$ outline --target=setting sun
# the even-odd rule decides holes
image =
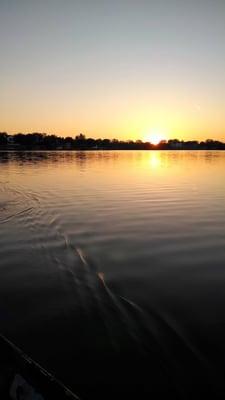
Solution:
[[[158,132],[154,131],[155,132],[152,132],[145,136],[145,140],[153,144],[153,145],[157,145],[157,144],[161,142],[159,141],[166,140],[166,136],[162,132]]]

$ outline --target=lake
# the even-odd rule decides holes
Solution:
[[[214,399],[225,397],[225,151],[58,151],[47,152],[0,152],[0,316],[1,332],[85,399],[94,393],[100,398],[118,398],[135,384],[143,394],[174,391],[174,398],[192,398],[196,395],[210,394]]]

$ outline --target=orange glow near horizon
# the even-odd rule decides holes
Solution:
[[[119,112],[115,112],[112,118],[109,111],[110,107],[114,109],[113,105],[108,105],[109,109],[103,104],[99,104],[100,112],[95,115],[86,105],[84,116],[78,107],[77,113],[72,117],[55,106],[54,113],[47,109],[43,117],[43,109],[37,109],[35,116],[31,111],[32,105],[23,108],[29,110],[25,117],[21,112],[19,117],[16,109],[13,120],[7,111],[3,114],[1,124],[1,131],[5,131],[10,134],[36,132],[44,132],[64,137],[69,136],[74,137],[82,132],[86,137],[99,138],[103,138],[123,140],[138,140],[147,141],[156,144],[163,140],[175,139],[187,141],[188,140],[200,140],[213,139],[225,142],[225,124],[222,120],[222,116],[218,115],[214,119],[213,113],[206,109],[201,117],[195,119],[192,115],[184,115],[180,112],[175,113],[175,107],[170,106],[166,112],[158,111],[163,107],[158,103],[156,111],[150,114],[148,109],[143,106],[141,110],[131,104],[129,111],[122,108]],[[189,110],[187,106],[187,114]]]
[[[185,104],[178,103],[179,98],[179,90],[177,89],[178,100],[176,102],[171,95],[170,102],[163,101],[163,90],[160,92],[161,96],[158,102],[151,93],[145,98],[144,93],[140,91],[139,97],[144,99],[140,104],[134,99],[127,100],[125,94],[104,102],[102,98],[96,96],[95,101],[95,107],[88,103],[87,99],[81,96],[80,104],[75,104],[76,108],[76,113],[72,109],[72,98],[63,104],[57,100],[50,109],[46,103],[46,97],[39,102],[35,97],[35,101],[27,104],[27,98],[22,99],[20,103],[22,110],[16,107],[12,117],[12,111],[9,104],[2,109],[1,130],[13,134],[20,132],[44,132],[64,137],[69,136],[74,137],[82,132],[86,137],[125,140],[139,140],[151,142],[155,144],[161,140],[177,139],[186,141],[189,140],[200,140],[212,139],[225,141],[225,125],[223,113],[217,108],[202,104],[201,108],[198,112],[194,110],[190,101]],[[175,94],[175,86],[173,89]]]
[[[67,113],[59,106],[54,108],[51,113],[47,106],[43,116],[43,108],[37,108],[34,115],[33,104],[26,106],[24,103],[24,114],[16,110],[12,120],[9,107],[2,116],[1,126],[1,130],[13,134],[20,132],[26,133],[33,132],[44,132],[64,137],[69,136],[74,137],[82,132],[86,137],[125,140],[137,140],[148,141],[153,144],[157,144],[162,140],[176,139],[185,141],[190,140],[200,140],[213,139],[225,142],[225,129],[224,116],[219,114],[214,118],[214,110],[205,109],[204,113],[197,118],[191,114],[190,107],[186,106],[186,112],[178,105],[172,105],[165,111],[162,104],[155,104],[150,113],[148,107],[142,104],[142,109],[135,104],[130,104],[129,111],[123,105],[118,111],[113,104],[104,104],[99,102],[97,105],[99,108],[98,113],[94,114],[92,110],[87,107],[84,101],[83,108],[86,111],[81,111],[81,106],[77,108],[77,112],[74,116],[68,111],[70,107],[68,103]],[[110,113],[110,109],[114,109],[113,119]]]

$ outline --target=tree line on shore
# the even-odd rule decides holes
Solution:
[[[195,141],[197,140],[186,141],[175,139],[163,140],[156,145],[149,142],[144,142],[140,140],[132,141],[134,140],[129,140],[125,141],[116,139],[100,139],[88,138],[81,133],[73,138],[69,136],[67,137],[61,137],[54,135],[49,135],[45,133],[27,133],[29,134],[19,133],[14,135],[10,135],[5,132],[0,132],[0,148],[5,149],[12,148],[10,149],[27,150],[77,150],[95,150],[99,149],[110,150],[175,150],[225,150],[225,143],[218,141],[219,140],[208,139],[204,141]]]

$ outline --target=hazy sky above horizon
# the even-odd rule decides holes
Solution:
[[[13,133],[38,131],[63,135],[75,135],[82,132],[88,136],[128,139],[146,139],[154,133],[170,138],[197,139],[214,138],[225,141],[225,0],[91,0],[0,0],[0,130]]]

